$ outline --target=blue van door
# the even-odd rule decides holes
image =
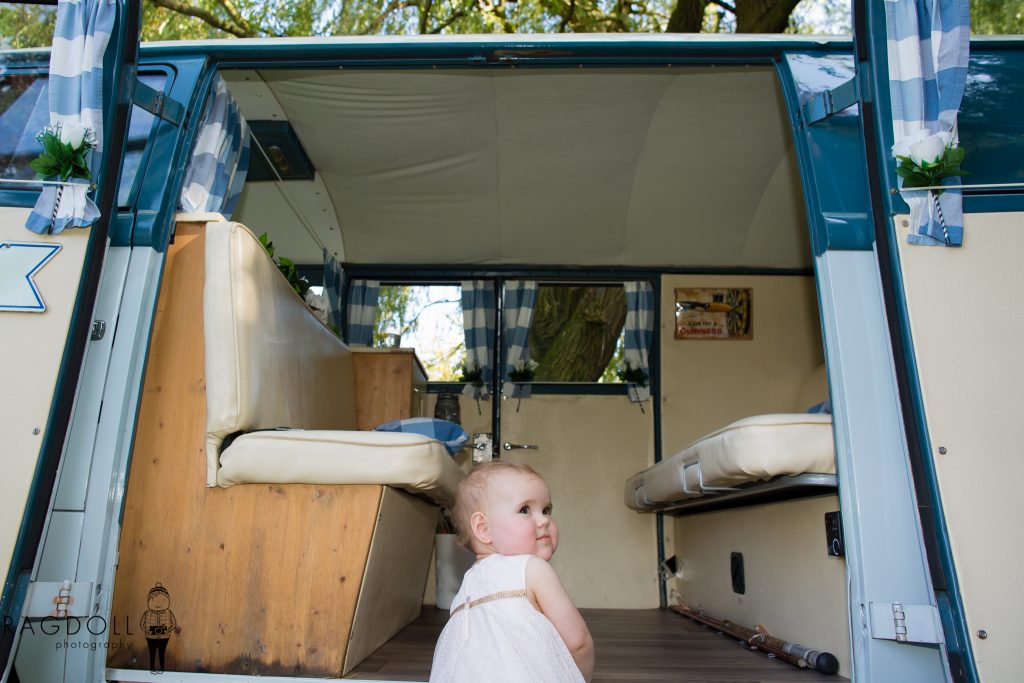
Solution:
[[[838,475],[848,569],[852,671],[854,680],[975,681],[977,677],[943,515],[922,418],[920,386],[908,324],[908,304],[902,289],[896,226],[909,218],[896,192],[896,162],[892,159],[893,115],[889,100],[888,38],[885,11],[891,2],[854,3],[854,57],[790,52],[779,69],[788,96],[812,236],[821,315],[833,400]],[[904,1],[900,7],[951,4]]]
[[[117,0],[113,28],[103,57],[102,70],[92,70],[103,78],[103,149],[92,170],[93,198],[101,217],[88,228],[71,228],[58,234],[35,234],[24,227],[41,187],[24,181],[36,178],[27,161],[41,151],[35,143],[35,123],[49,124],[48,80],[59,74],[48,74],[48,51],[9,53],[2,58],[6,110],[0,112],[0,129],[10,144],[7,172],[0,186],[0,248],[6,258],[2,269],[7,280],[0,291],[7,301],[0,301],[0,346],[5,357],[2,372],[5,400],[0,410],[0,431],[5,435],[0,520],[0,563],[5,571],[0,612],[4,621],[0,639],[0,666],[7,681],[18,637],[27,629],[38,629],[39,619],[51,615],[38,606],[49,601],[57,621],[90,605],[94,587],[39,583],[30,588],[73,407],[87,343],[104,335],[103,325],[94,320],[94,307],[116,211],[116,195],[124,157],[129,110],[135,88],[141,3]]]

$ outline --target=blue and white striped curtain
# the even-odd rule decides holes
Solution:
[[[328,320],[339,334],[342,329],[344,314],[343,310],[342,295],[344,287],[344,271],[338,262],[325,247],[323,251],[324,265],[324,289],[323,294],[328,304]]]
[[[505,394],[521,398],[528,397],[531,393],[529,384],[509,382],[509,373],[515,368],[517,363],[526,363],[530,361],[528,342],[529,327],[532,320],[536,300],[538,286],[536,281],[510,281],[504,285],[503,313],[504,335],[506,351],[506,361],[503,376],[505,382],[503,389]]]
[[[100,160],[103,147],[103,106],[106,95],[103,91],[102,62],[115,21],[117,10],[117,0],[62,0],[58,6],[55,30],[50,59],[49,84],[50,124],[76,124],[90,130],[95,138],[95,149],[85,155],[87,163],[92,170],[94,160]],[[92,199],[88,197],[88,180],[72,179],[69,184],[61,186],[45,185],[26,223],[28,229],[37,233],[59,233],[70,227],[87,227],[99,219],[99,211]]]
[[[644,281],[624,282],[627,310],[624,331],[624,360],[633,368],[640,368],[648,377],[647,387],[631,383],[628,388],[629,399],[633,402],[641,402],[650,399],[650,376],[649,359],[653,334],[654,309],[655,303],[652,283]]]
[[[378,309],[379,281],[369,280],[353,280],[350,285],[348,297],[348,324],[346,341],[349,345],[358,346],[370,346],[372,343]]]
[[[202,124],[185,177],[180,203],[183,212],[217,212],[229,219],[237,204],[247,172],[250,152],[250,130],[222,77],[218,74],[214,80],[212,91],[204,110]]]
[[[894,136],[897,147],[916,136],[947,133],[956,141],[956,120],[965,88],[969,50],[969,0],[885,0],[887,31],[887,43]],[[911,209],[912,229],[909,242],[914,244],[958,246],[962,244],[963,223],[961,190],[946,190],[940,195],[931,195],[926,191],[905,190],[902,194]],[[942,184],[960,185],[959,177],[943,179]]]
[[[477,400],[488,399],[490,377],[494,366],[492,361],[494,354],[493,342],[495,326],[496,298],[493,281],[462,281],[461,285],[463,316],[466,346],[466,362],[472,364],[480,369],[483,380],[483,387],[465,386],[464,394]]]

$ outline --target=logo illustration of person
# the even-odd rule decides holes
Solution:
[[[163,673],[165,665],[165,654],[170,636],[176,627],[176,621],[173,613],[169,608],[170,600],[168,591],[158,582],[148,591],[147,602],[148,608],[140,620],[140,627],[145,635],[149,651],[150,671],[154,673]],[[156,665],[157,653],[159,657],[159,669]]]

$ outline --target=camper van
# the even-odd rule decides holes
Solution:
[[[463,569],[443,522],[459,481],[478,463],[495,459],[532,465],[549,484],[562,540],[552,563],[597,642],[595,681],[743,681],[1000,682],[1017,680],[1024,530],[1015,500],[1024,483],[1017,391],[1023,384],[1020,257],[1024,252],[1024,42],[972,39],[957,127],[967,175],[940,189],[962,200],[962,231],[952,243],[920,244],[915,204],[898,184],[884,2],[855,3],[855,38],[784,36],[581,35],[294,38],[138,44],[139,3],[120,3],[111,38],[92,74],[103,83],[102,154],[94,154],[91,180],[40,180],[32,167],[57,74],[45,49],[0,52],[0,297],[2,467],[0,505],[4,680],[30,682],[425,680],[452,598],[437,587]],[[618,298],[618,313],[581,309],[581,337],[606,335],[625,350],[621,377],[531,382],[507,372],[523,355],[535,301],[569,292]],[[386,287],[446,287],[463,321],[466,362],[459,378],[432,376],[424,349],[396,337],[375,346],[371,332]],[[65,191],[90,196],[100,217],[84,228],[29,230],[41,194]],[[467,442],[450,455],[441,439],[375,429],[385,422],[442,414],[459,420]],[[315,311],[282,272],[290,263],[326,301]]]

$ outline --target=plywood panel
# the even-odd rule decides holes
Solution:
[[[438,513],[436,507],[403,491],[391,488],[385,488],[356,611],[345,666],[346,673],[388,640],[398,631],[419,616]]]
[[[166,670],[281,675],[339,676],[382,491],[381,486],[252,485],[212,490],[205,486],[205,405],[202,337],[203,237],[200,224],[180,224],[166,263],[151,346],[126,499],[112,615],[122,632],[111,636],[110,666],[149,669],[148,647],[138,624],[147,607],[147,592],[157,581],[167,589],[177,626],[167,646]]]
[[[357,430],[371,430],[387,421],[410,418],[420,411],[420,400],[414,389],[414,382],[425,390],[424,373],[412,349],[353,349],[353,360],[355,376]]]

